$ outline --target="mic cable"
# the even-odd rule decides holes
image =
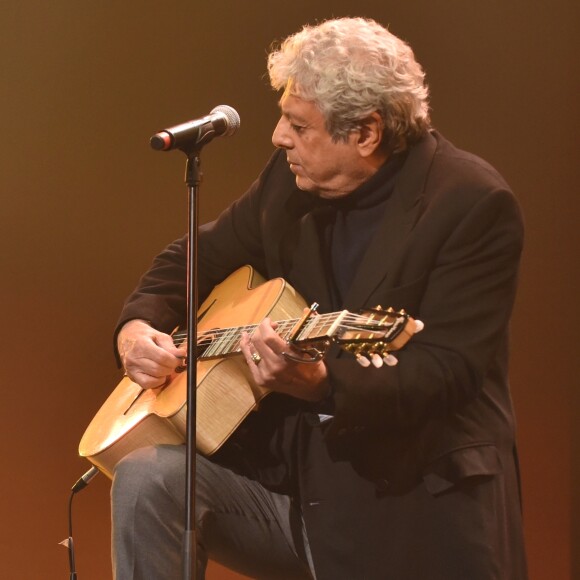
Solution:
[[[75,495],[87,486],[90,482],[99,472],[99,471],[94,465],[78,479],[73,486],[72,486],[68,504],[68,516],[69,534],[67,538],[59,543],[68,549],[69,557],[70,580],[77,580],[73,536],[72,513],[72,502]]]

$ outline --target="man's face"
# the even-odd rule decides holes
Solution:
[[[326,199],[341,197],[351,192],[370,177],[372,173],[360,153],[358,145],[360,134],[357,130],[350,133],[347,140],[334,142],[325,127],[323,115],[313,102],[304,100],[286,92],[280,100],[281,116],[272,136],[272,141],[275,146],[286,150],[287,158],[291,171],[295,174],[297,187],[302,190],[314,193]]]

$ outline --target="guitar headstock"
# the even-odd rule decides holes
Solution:
[[[366,367],[372,364],[377,368],[385,364],[392,366],[399,362],[391,353],[404,347],[414,334],[423,328],[423,323],[415,320],[403,310],[396,311],[392,308],[384,309],[378,305],[376,308],[363,310],[357,315],[349,315],[348,326],[343,324],[343,329],[334,340],[345,350],[354,354],[359,364]]]
[[[358,362],[363,366],[373,365],[378,368],[384,364],[392,366],[399,362],[391,353],[402,348],[414,334],[423,328],[423,323],[414,319],[403,310],[396,311],[392,308],[384,309],[379,306],[373,309],[366,309],[355,315],[345,310],[338,313],[315,315],[315,305],[305,311],[304,316],[294,326],[289,340],[295,348],[303,353],[306,358],[287,356],[297,362],[316,362],[321,359],[332,342],[336,343],[345,350],[354,354]]]

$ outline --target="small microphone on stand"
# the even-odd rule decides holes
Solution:
[[[99,472],[98,468],[93,466],[84,474],[76,482],[71,489],[74,494],[84,489]]]
[[[218,105],[207,116],[165,129],[152,136],[150,140],[151,147],[156,150],[167,151],[175,149],[189,149],[203,146],[211,141],[216,136],[231,136],[237,131],[240,125],[240,117],[236,110],[226,105]]]

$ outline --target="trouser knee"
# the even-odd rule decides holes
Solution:
[[[167,502],[179,505],[183,503],[184,489],[184,474],[183,451],[180,446],[161,446],[140,448],[132,452],[120,461],[115,468],[111,493],[114,507],[122,511],[134,505],[134,500],[138,495],[140,505],[152,505]]]

